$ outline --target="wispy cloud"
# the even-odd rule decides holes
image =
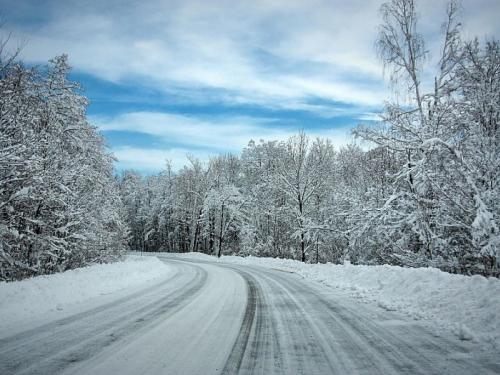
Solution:
[[[164,142],[170,144],[182,144],[214,151],[229,150],[240,151],[253,136],[266,135],[279,137],[280,132],[271,126],[265,127],[273,120],[259,119],[247,117],[198,117],[167,113],[151,112],[135,112],[122,114],[112,118],[90,116],[89,120],[100,127],[102,132],[111,131],[122,131],[143,133],[158,137]]]
[[[205,87],[223,89],[237,94],[235,98],[261,104],[265,97],[271,106],[284,99],[294,98],[301,101],[314,97],[372,105],[381,101],[385,86],[380,79],[381,67],[373,54],[373,45],[380,20],[377,12],[382,0],[325,1],[321,0],[302,1],[296,0],[208,1],[204,0],[176,1],[153,0],[147,1],[90,0],[85,2],[49,0],[43,2],[47,16],[38,23],[14,24],[13,31],[15,37],[29,36],[29,43],[22,54],[28,59],[43,62],[57,54],[68,52],[75,68],[114,82],[132,81],[167,89],[173,85],[194,89]],[[464,6],[472,17],[464,23],[481,36],[498,32],[499,28],[495,15],[500,6],[495,0],[464,1]],[[422,30],[432,38],[438,34],[447,0],[422,0],[420,6]],[[22,2],[7,0],[6,18],[10,9],[25,13],[41,12],[39,3],[31,3],[32,9]]]
[[[119,160],[117,167],[118,170],[134,170],[141,171],[144,173],[155,173],[166,169],[167,163],[170,163],[174,170],[179,170],[184,166],[188,166],[189,164],[188,155],[191,155],[201,160],[208,160],[208,156],[206,153],[198,152],[194,152],[188,149],[175,148],[169,149],[152,149],[132,147],[116,147],[114,150],[114,154]]]
[[[165,160],[171,160],[173,168],[177,170],[188,164],[187,155],[193,154],[203,161],[208,161],[210,155],[231,152],[238,154],[247,146],[250,140],[258,141],[262,139],[268,141],[274,140],[285,141],[302,129],[291,127],[279,127],[273,126],[273,120],[247,117],[199,117],[165,113],[145,112],[134,112],[120,115],[114,118],[90,117],[91,122],[98,125],[101,131],[106,132],[117,131],[148,134],[155,137],[155,143],[151,148],[122,146],[113,148],[118,160],[117,169],[127,169],[127,168],[158,171],[165,167]],[[307,135],[312,138],[328,138],[333,140],[334,146],[339,147],[351,142],[353,138],[349,135],[349,125],[325,129],[307,130]]]
[[[139,84],[168,89],[173,86],[194,90],[201,88],[221,89],[230,92],[224,99],[277,107],[283,101],[307,102],[308,98],[314,97],[372,104],[380,102],[380,79],[370,88],[344,83],[342,76],[348,68],[372,80],[379,77],[379,68],[373,56],[364,52],[371,47],[373,37],[371,29],[367,34],[346,32],[353,23],[365,30],[376,24],[374,18],[360,19],[366,15],[358,9],[376,8],[377,1],[363,2],[363,7],[346,6],[342,3],[332,4],[322,1],[240,1],[236,2],[194,1],[183,2],[165,1],[110,1],[105,3],[89,0],[84,7],[71,0],[62,3],[54,0],[45,2],[50,21],[39,25],[35,33],[30,30],[29,43],[23,53],[31,60],[43,62],[57,54],[67,51],[75,68],[114,82],[135,81]],[[18,37],[31,26],[26,25],[13,30]],[[303,76],[310,82],[306,84]]]
[[[69,53],[72,62],[77,69],[114,82],[132,81],[139,85],[149,85],[167,90],[174,86],[194,91],[201,88],[226,90],[225,100],[277,107],[286,102],[306,103],[311,97],[362,105],[377,105],[388,93],[381,79],[381,67],[373,54],[373,45],[380,20],[377,11],[381,4],[381,0],[329,1],[316,0],[308,1],[216,1],[194,0],[181,2],[160,0],[140,1],[110,1],[90,0],[83,3],[73,0],[63,2],[52,0],[43,2],[47,18],[35,26],[28,24],[16,24],[13,30],[15,36],[29,35],[29,43],[23,53],[28,59],[42,62],[62,52]],[[463,3],[474,16],[468,23],[481,34],[498,32],[499,28],[493,16],[493,9],[499,10],[499,4],[492,0],[482,0],[486,8],[470,0]],[[422,0],[420,7],[422,30],[429,33],[430,40],[438,34],[446,1]],[[28,5],[11,2],[12,9],[22,7],[26,13]]]
[[[2,0],[7,24],[0,32],[0,36],[12,32],[12,41],[28,38],[28,44],[20,54],[25,61],[43,63],[58,54],[68,53],[75,71],[128,89],[117,92],[103,92],[89,99],[113,104],[114,112],[110,114],[103,103],[89,120],[107,131],[143,133],[157,138],[158,142],[149,149],[138,147],[131,138],[129,148],[114,148],[123,165],[157,165],[153,160],[185,158],[184,152],[241,150],[250,139],[284,139],[297,132],[298,120],[285,127],[284,120],[307,113],[306,131],[310,136],[335,137],[340,145],[349,141],[346,133],[355,121],[377,121],[374,114],[390,94],[382,75],[382,66],[375,56],[373,47],[380,21],[378,10],[384,0],[238,0],[191,0],[187,1],[167,0],[65,0],[24,1]],[[500,5],[497,0],[463,0],[465,29],[467,34],[482,37],[500,34],[500,25],[497,21]],[[435,58],[442,37],[439,33],[447,0],[419,0],[421,29]],[[202,107],[210,107],[213,115],[192,114]],[[325,126],[325,121],[332,119],[332,127]],[[155,104],[148,103],[152,91]],[[133,102],[133,108],[127,108],[128,101]],[[344,120],[350,117],[350,126]]]

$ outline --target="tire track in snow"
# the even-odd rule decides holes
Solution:
[[[261,299],[253,279],[245,277],[245,281],[247,286],[247,300],[244,317],[237,337],[222,373],[227,374],[235,374],[241,367],[249,342],[251,333],[256,325],[256,315],[257,305],[261,303]]]
[[[158,284],[151,285],[149,288],[97,308],[0,340],[0,374],[20,374],[24,373],[51,374],[61,371],[70,366],[91,357],[106,347],[120,340],[125,340],[132,333],[147,329],[159,319],[164,319],[174,314],[196,297],[207,278],[206,271],[194,265],[187,266],[180,263],[175,265],[185,272],[180,272],[180,279],[174,279],[175,282],[167,283],[163,280]]]
[[[266,346],[274,349],[276,355],[272,356],[267,355],[268,350],[265,346],[253,356],[258,364],[257,371],[247,372],[248,368],[243,367],[243,373],[280,374],[287,374],[292,373],[301,374],[312,373],[331,374],[335,373],[335,355],[323,339],[323,333],[315,324],[309,313],[296,297],[294,290],[290,291],[286,280],[282,282],[260,272],[252,273],[259,281],[260,288],[268,300],[262,311],[262,315],[272,322],[272,335],[268,335],[271,339],[271,343]],[[260,336],[266,336],[265,332]]]
[[[281,366],[277,367],[265,360],[267,355],[262,351],[257,353],[260,358],[259,367],[245,366],[245,360],[240,367],[240,373],[289,373],[306,374],[310,373],[349,374],[466,374],[474,373],[495,374],[500,373],[500,365],[497,360],[485,357],[481,359],[481,353],[469,353],[472,349],[469,343],[459,341],[452,337],[440,337],[434,332],[408,319],[404,321],[402,316],[387,312],[382,312],[373,319],[374,311],[337,293],[323,294],[323,290],[328,290],[316,284],[306,283],[294,275],[284,274],[262,268],[224,265],[243,274],[252,274],[264,296],[269,299],[269,305],[261,309],[257,309],[256,314],[273,315],[279,332],[277,336],[281,350]],[[388,317],[398,320],[401,324],[391,325],[382,324]],[[256,339],[254,334],[249,340]]]
[[[0,373],[69,373],[106,374],[119,372],[123,374],[155,374],[160,373],[197,374],[441,374],[500,373],[498,357],[491,358],[470,352],[474,345],[459,341],[450,335],[441,337],[431,330],[397,313],[385,312],[377,307],[361,304],[342,293],[302,279],[296,275],[258,267],[164,258],[181,271],[167,283],[156,283],[143,293],[136,293],[108,304],[0,341]]]
[[[130,335],[128,340],[104,349],[93,357],[72,366],[63,374],[94,375],[106,375],[116,373],[124,375],[151,374],[220,374],[223,370],[237,337],[245,314],[247,302],[247,287],[243,278],[237,272],[211,264],[194,264],[194,267],[202,267],[208,275],[201,290],[192,301],[185,305],[174,315],[166,315],[155,324],[137,334]],[[187,267],[193,267],[191,262]]]
[[[225,374],[252,374],[257,373],[266,374],[270,374],[274,373],[274,368],[279,370],[284,369],[280,347],[279,333],[276,328],[277,327],[276,316],[269,312],[269,305],[262,285],[251,273],[235,268],[227,267],[241,275],[247,284],[247,305],[244,317],[238,335],[222,373]]]

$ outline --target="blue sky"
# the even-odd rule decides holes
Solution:
[[[240,153],[251,139],[283,140],[303,129],[311,137],[329,137],[337,147],[352,141],[348,133],[358,122],[376,120],[382,104],[390,95],[380,62],[376,59],[373,47],[380,21],[378,10],[384,1],[366,0],[263,0],[241,1],[217,0],[0,0],[0,7],[6,22],[0,32],[5,37],[9,32],[11,47],[24,38],[28,42],[20,54],[25,63],[43,64],[56,55],[67,53],[73,69],[72,78],[82,84],[91,103],[87,113],[91,123],[99,126],[119,160],[117,170],[133,169],[148,173],[159,172],[168,158],[177,170],[188,163],[187,154],[206,160],[210,155],[229,152]],[[462,0],[465,36],[499,37],[500,2],[496,0]],[[437,56],[446,0],[421,0],[419,4],[421,28],[432,56]],[[431,71],[436,62],[431,60]]]

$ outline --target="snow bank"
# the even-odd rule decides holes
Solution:
[[[222,257],[220,261],[246,265],[256,265],[295,273],[305,278],[319,282],[344,292],[363,303],[373,303],[386,310],[400,312],[416,320],[425,319],[452,330],[460,339],[492,343],[496,349],[500,349],[500,279],[477,276],[465,276],[449,274],[433,268],[420,268],[416,269],[391,266],[366,266],[319,264],[305,264],[297,261],[266,258],[258,258]],[[214,259],[202,254],[189,254],[189,258],[206,259]]]
[[[96,265],[68,271],[58,274],[37,277],[17,282],[7,283],[0,283],[0,316],[3,324],[15,321],[27,320],[49,311],[63,310],[67,307],[81,303],[95,298],[149,282],[154,279],[167,276],[171,273],[172,268],[168,266],[155,257],[144,257],[129,255],[124,261],[111,264]]]

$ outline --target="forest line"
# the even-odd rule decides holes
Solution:
[[[500,232],[497,224],[500,211],[500,49],[498,41],[464,40],[461,34],[460,5],[456,0],[448,3],[443,29],[443,40],[435,68],[431,65],[423,36],[418,31],[418,14],[415,0],[392,0],[381,6],[382,22],[376,42],[377,53],[388,74],[395,95],[385,103],[380,122],[359,125],[353,132],[357,137],[372,142],[376,147],[366,152],[354,144],[335,151],[328,139],[310,140],[303,132],[284,142],[270,141],[250,142],[239,157],[232,155],[213,156],[207,164],[191,157],[190,166],[174,173],[168,165],[164,172],[142,180],[138,173],[128,172],[123,175],[121,192],[128,214],[134,248],[150,251],[201,251],[207,253],[281,257],[313,262],[341,262],[347,259],[356,264],[390,264],[413,267],[430,266],[456,273],[469,274],[499,275],[500,247]],[[432,92],[424,92],[423,79],[435,73]]]
[[[389,264],[413,267],[432,266],[453,273],[500,276],[500,176],[500,46],[498,40],[463,39],[459,20],[460,4],[454,0],[447,5],[440,54],[432,64],[422,35],[418,31],[418,14],[415,0],[392,0],[381,6],[382,21],[376,43],[377,55],[383,63],[395,95],[386,101],[379,122],[358,125],[352,134],[375,145],[367,151],[354,144],[336,150],[329,139],[310,139],[302,132],[285,141],[251,141],[240,155],[214,155],[207,163],[191,157],[189,166],[174,172],[168,162],[163,172],[143,178],[139,172],[127,171],[117,178],[113,166],[114,159],[97,127],[87,122],[86,109],[90,101],[80,93],[81,87],[69,79],[70,68],[67,55],[57,56],[44,68],[24,66],[17,58],[20,50],[6,52],[7,40],[0,43],[0,280],[9,281],[76,268],[95,263],[118,261],[128,248],[147,251],[197,252],[292,258],[307,262],[351,262],[355,264]],[[431,75],[433,89],[425,91]]]

